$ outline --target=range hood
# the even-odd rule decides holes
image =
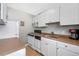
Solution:
[[[0,19],[0,25],[5,25],[5,21],[4,23],[3,19]]]

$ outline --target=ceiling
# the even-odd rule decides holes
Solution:
[[[36,15],[44,11],[44,10],[52,8],[52,5],[55,5],[55,3],[8,3],[8,5],[7,3],[8,7],[16,9],[22,11],[26,12],[32,15]]]

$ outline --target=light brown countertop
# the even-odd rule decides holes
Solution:
[[[49,39],[54,40],[66,43],[79,46],[79,40],[70,39],[69,36],[64,35],[52,34],[54,35],[48,34],[43,34],[45,33],[41,34],[36,33],[33,35],[38,35],[42,37],[48,38]],[[53,38],[54,38],[55,39],[53,39]]]

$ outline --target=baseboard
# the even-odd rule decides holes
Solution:
[[[15,35],[7,35],[3,36],[0,36],[0,39],[3,39],[15,37],[19,38]]]

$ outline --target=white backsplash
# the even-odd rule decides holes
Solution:
[[[55,23],[53,24],[48,24],[50,25],[46,28],[36,28],[34,29],[39,29],[43,31],[41,32],[48,32],[49,33],[54,32],[56,34],[61,34],[65,35],[69,35],[71,34],[67,31],[71,28],[74,28],[79,29],[79,25],[69,26],[60,26],[59,23]]]

